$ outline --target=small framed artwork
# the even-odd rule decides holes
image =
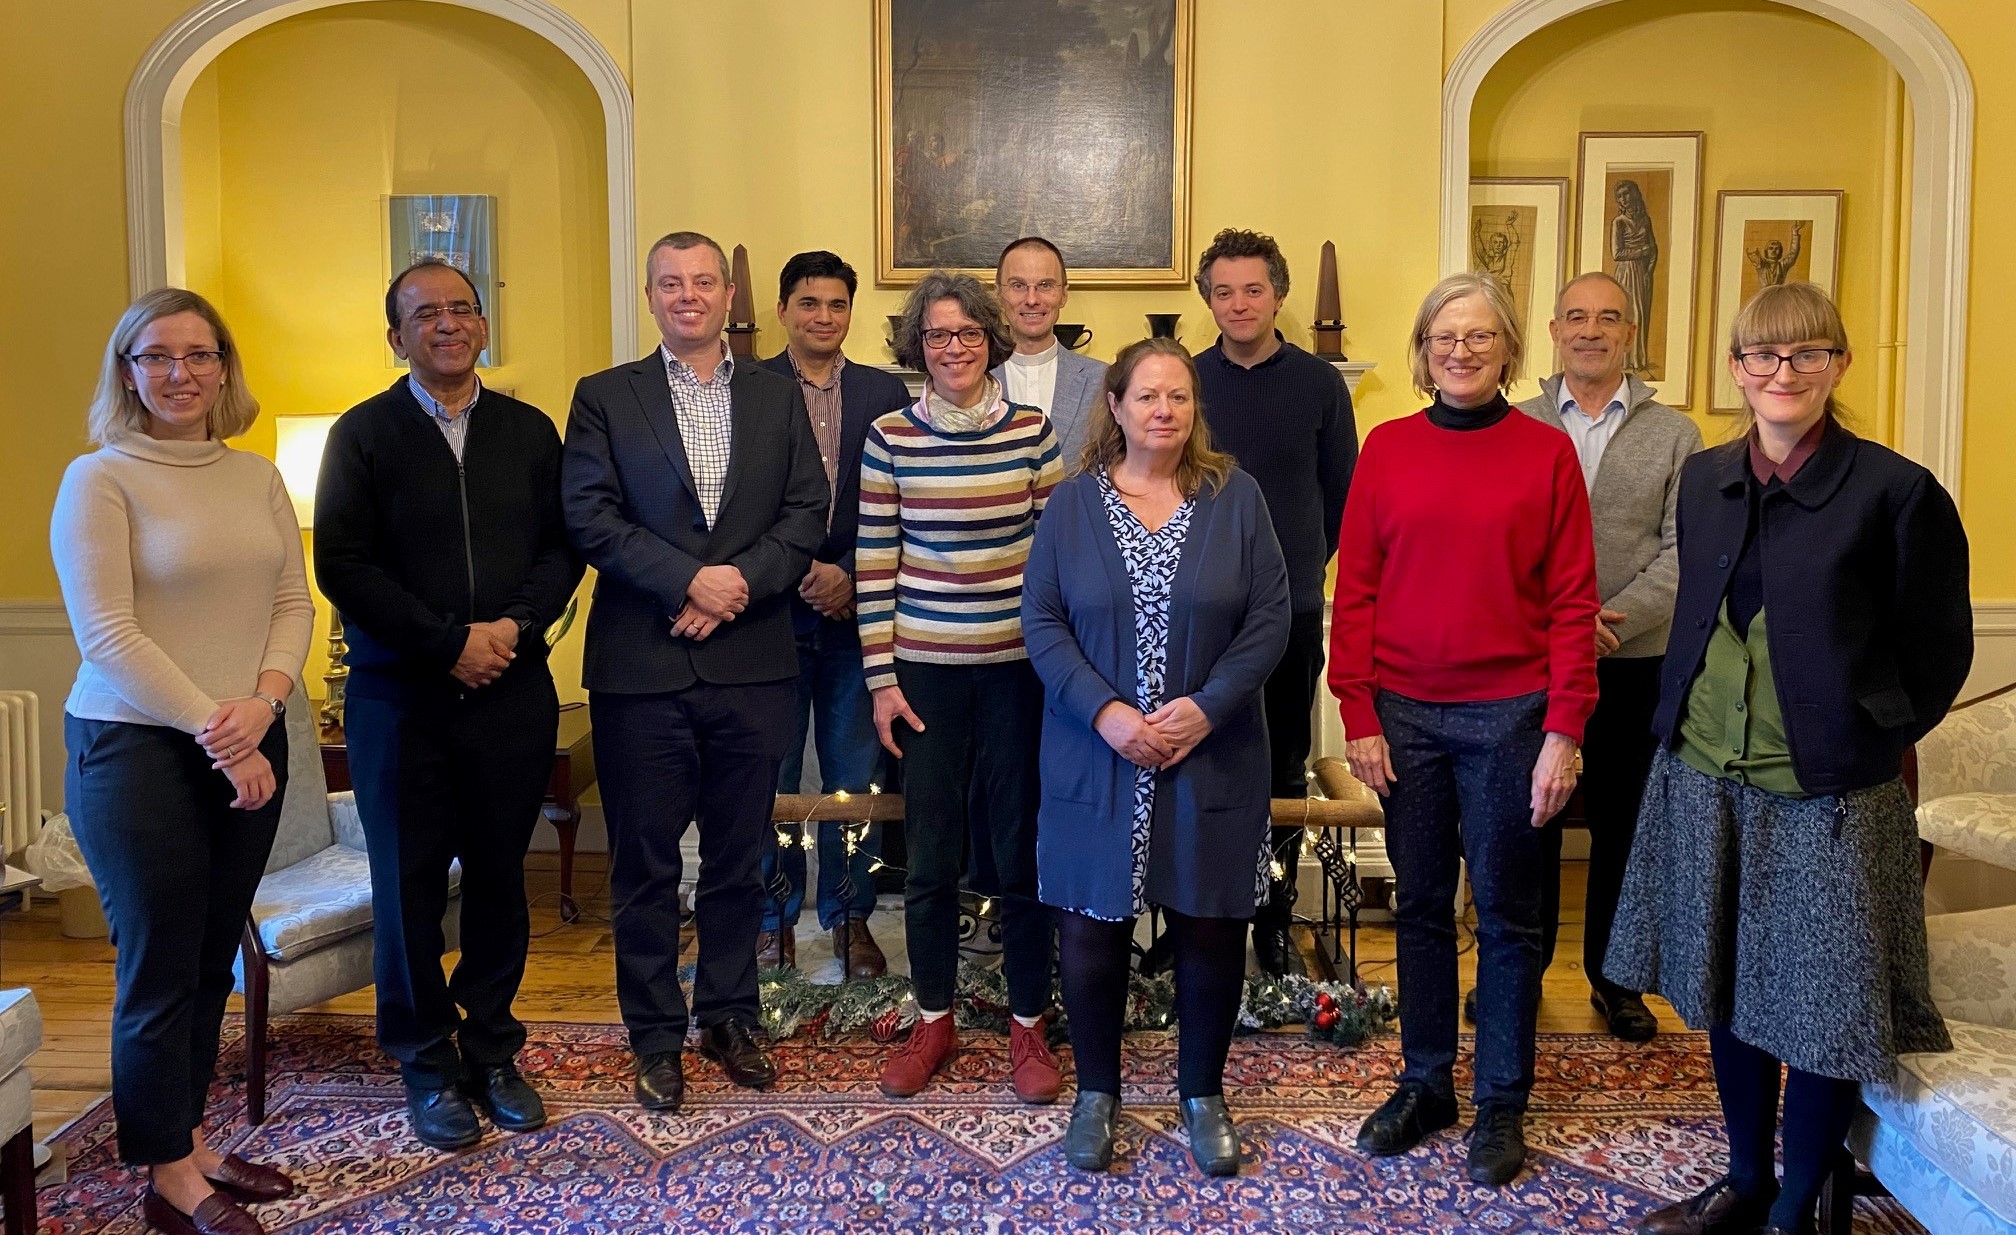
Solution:
[[[428,257],[444,260],[468,276],[480,296],[482,308],[490,326],[489,344],[477,360],[481,367],[494,367],[502,363],[496,300],[499,287],[496,259],[497,200],[493,195],[390,195],[386,197],[387,278]],[[402,364],[387,348],[389,364]]]
[[[1717,194],[1714,309],[1711,374],[1713,412],[1742,411],[1742,396],[1722,359],[1737,311],[1763,287],[1792,282],[1810,282],[1834,297],[1841,250],[1842,190],[1772,190],[1768,191],[1723,191]]]
[[[1529,357],[1537,357],[1567,263],[1568,245],[1567,205],[1569,181],[1565,178],[1472,178],[1469,191],[1471,269],[1496,276],[1511,290]]]
[[[1609,272],[1623,286],[1639,327],[1626,368],[1651,385],[1661,402],[1678,409],[1692,406],[1695,311],[1698,282],[1698,246],[1703,136],[1701,132],[1587,132],[1580,134],[1576,270]]]

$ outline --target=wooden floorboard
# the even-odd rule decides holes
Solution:
[[[33,909],[0,919],[0,987],[26,986],[34,991],[43,1016],[43,1047],[31,1060],[37,1137],[47,1136],[109,1090],[110,1019],[114,985],[113,950],[105,940],[73,940],[62,936],[55,901],[44,897]],[[515,1009],[523,1019],[617,1023],[620,1019],[614,991],[614,953],[606,917],[605,869],[601,855],[581,855],[575,877],[584,913],[579,923],[565,924],[558,919],[557,864],[553,854],[534,853],[528,860],[528,885],[533,897],[531,958]],[[1538,1027],[1544,1032],[1597,1032],[1603,1025],[1591,1007],[1581,962],[1584,865],[1567,862],[1563,879],[1563,919],[1556,959],[1545,978]],[[1375,924],[1360,929],[1360,970],[1369,982],[1393,983],[1393,938],[1391,929]],[[374,1009],[369,989],[319,1005],[315,1011],[368,1014]],[[1465,930],[1459,967],[1466,987],[1475,976],[1473,937]],[[877,917],[878,929],[898,930],[900,925],[885,912]],[[1678,1025],[1669,1009],[1653,1001],[1666,1026]]]

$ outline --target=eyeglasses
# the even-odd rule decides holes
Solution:
[[[1795,373],[1809,375],[1821,373],[1830,368],[1836,355],[1844,354],[1842,349],[1808,349],[1787,355],[1771,351],[1740,352],[1735,354],[1744,371],[1753,377],[1766,378],[1775,375],[1783,363],[1789,363]]]
[[[1566,325],[1575,329],[1581,329],[1593,320],[1599,327],[1606,329],[1614,329],[1625,325],[1625,319],[1620,312],[1613,310],[1606,310],[1592,316],[1584,310],[1576,309],[1563,314],[1561,320]]]
[[[1464,335],[1442,334],[1424,336],[1423,340],[1432,355],[1439,357],[1450,355],[1460,341],[1472,354],[1480,354],[1490,349],[1500,335],[1500,331],[1474,331]]]
[[[180,356],[155,352],[129,354],[125,358],[148,376],[157,378],[169,375],[179,363],[187,375],[206,376],[214,374],[221,369],[225,357],[220,350],[200,350]]]
[[[921,337],[925,346],[932,350],[942,350],[949,346],[955,337],[966,348],[976,348],[982,345],[988,337],[988,332],[984,329],[976,326],[963,328],[956,331],[942,328],[933,328],[924,330]]]
[[[1061,290],[1063,285],[1058,280],[1046,279],[1033,283],[1018,279],[1010,279],[1003,285],[1007,291],[1019,295],[1026,294],[1032,290],[1046,296],[1051,295]]]
[[[412,320],[424,324],[432,323],[444,315],[459,321],[464,321],[480,315],[480,308],[467,301],[456,301],[443,305],[423,305],[412,310],[408,317]]]

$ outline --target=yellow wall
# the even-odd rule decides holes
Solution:
[[[1877,398],[1880,240],[1884,210],[1885,108],[1895,81],[1888,64],[1874,48],[1836,25],[1759,0],[1706,11],[1685,0],[1641,0],[1591,11],[1546,28],[1499,62],[1480,89],[1471,118],[1473,176],[1569,177],[1569,248],[1576,232],[1578,131],[1704,131],[1699,223],[1692,413],[1711,443],[1731,433],[1736,417],[1708,412],[1724,345],[1714,332],[1716,194],[1722,190],[1845,189],[1838,299],[1857,352],[1841,394],[1865,430],[1887,428],[1887,410]],[[1530,343],[1535,374],[1547,372],[1552,350],[1542,329]],[[1770,73],[1756,73],[1753,56],[1731,54],[1738,47],[1768,58]]]

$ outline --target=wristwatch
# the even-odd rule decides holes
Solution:
[[[284,700],[262,691],[255,691],[252,696],[259,699],[268,704],[275,718],[282,717],[287,709]]]

